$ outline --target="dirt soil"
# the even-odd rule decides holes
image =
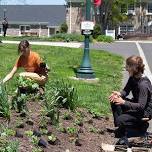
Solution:
[[[93,118],[93,115],[89,113],[87,109],[77,109],[77,112],[70,112],[65,109],[60,109],[60,120],[59,127],[52,125],[50,118],[46,116],[41,117],[43,113],[41,103],[36,101],[32,102],[28,102],[28,103],[29,114],[24,117],[19,113],[12,111],[11,118],[10,123],[9,121],[8,127],[14,130],[14,131],[22,135],[18,137],[15,137],[19,135],[16,135],[9,137],[9,140],[17,140],[20,142],[19,149],[20,152],[31,152],[35,146],[37,149],[40,147],[42,151],[47,152],[101,152],[101,142],[111,144],[118,140],[114,138],[114,134],[107,131],[107,127],[113,127],[113,121],[111,117],[101,117]],[[30,130],[38,132],[37,137],[37,141],[42,140],[46,143],[42,146],[38,146],[37,142],[33,143],[30,136],[27,136],[25,132]],[[48,136],[52,134],[55,135],[56,139],[55,142],[51,143],[48,142]],[[2,118],[0,118],[0,124],[6,125],[6,121]],[[76,129],[77,130],[73,135],[71,130],[67,131],[68,127],[72,129]]]

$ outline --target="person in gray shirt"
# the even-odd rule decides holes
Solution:
[[[126,59],[126,67],[125,67],[129,74],[129,78],[127,83],[123,90],[121,92],[115,91],[113,91],[109,98],[111,105],[112,110],[114,119],[114,123],[115,127],[118,127],[119,132],[116,133],[119,133],[115,136],[119,136],[121,137],[125,136],[126,133],[126,129],[130,128],[134,128],[139,129],[139,130],[144,132],[146,131],[148,127],[148,122],[142,120],[147,119],[151,119],[152,111],[152,86],[150,80],[143,74],[144,72],[144,66],[142,58],[139,56],[135,56],[135,55]],[[131,99],[127,99],[127,97],[131,91],[133,98]]]

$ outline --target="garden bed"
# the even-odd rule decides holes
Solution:
[[[1,108],[0,112],[3,112],[3,116],[10,119],[9,125],[7,121],[0,117],[0,124],[2,124],[0,131],[0,149],[5,148],[9,148],[13,152],[13,146],[15,150],[19,147],[19,152],[24,152],[55,151],[61,152],[70,151],[86,151],[90,152],[94,151],[96,152],[101,151],[101,144],[102,142],[110,144],[115,140],[106,130],[105,128],[113,125],[111,118],[105,117],[110,115],[110,105],[108,99],[109,94],[114,90],[119,90],[121,85],[123,58],[119,56],[108,53],[104,51],[98,51],[94,50],[90,52],[91,54],[93,68],[99,81],[96,83],[89,83],[70,79],[69,77],[74,76],[74,69],[80,66],[79,65],[82,57],[82,49],[74,49],[61,47],[39,46],[32,46],[32,50],[36,50],[42,57],[46,57],[46,61],[51,69],[49,76],[50,80],[47,82],[45,92],[47,95],[46,100],[48,103],[36,98],[36,93],[34,101],[33,98],[26,98],[26,96],[22,95],[16,100],[18,104],[22,103],[22,106],[20,110],[18,109],[9,111],[11,104],[7,99],[6,94],[1,93],[5,98],[0,103]],[[9,72],[17,57],[16,50],[17,50],[16,45],[10,45],[2,44],[0,53],[1,59],[1,79]],[[62,105],[69,109],[69,105],[73,110],[73,107],[80,107],[74,112],[64,109],[60,107],[59,112],[59,126],[54,126],[50,120],[52,110],[56,112],[55,116],[58,116],[58,105],[61,106],[60,102],[54,104],[50,103],[56,99],[62,99]],[[21,86],[16,83],[17,75],[6,85],[6,91],[11,97],[15,91],[17,86]],[[55,90],[60,91],[63,98],[57,98],[61,95],[57,97],[51,98],[55,93],[50,94],[53,87]],[[39,139],[43,139],[47,142],[44,143],[45,148],[38,146],[38,141],[43,142]],[[28,111],[26,115],[16,112],[17,111],[21,112],[25,108],[26,110],[26,104]],[[41,137],[33,136],[33,130],[39,131],[38,134],[41,134]],[[52,88],[50,81],[57,82],[61,79],[60,83],[56,83]],[[68,115],[71,115],[73,119],[67,120]],[[66,98],[68,100],[67,104],[64,104]],[[47,111],[50,117],[45,116]],[[74,99],[73,95],[77,94]],[[16,140],[20,142],[12,142]],[[98,114],[102,114],[102,117]]]
[[[14,131],[14,135],[8,136],[7,139],[14,140],[19,140],[19,151],[22,152],[42,151],[49,152],[51,151],[56,152],[66,151],[75,152],[79,151],[84,152],[101,152],[101,142],[112,144],[115,140],[112,134],[109,134],[105,128],[113,125],[111,118],[107,117],[99,117],[93,118],[96,116],[87,111],[89,110],[79,108],[74,112],[64,109],[60,109],[60,121],[59,126],[52,125],[50,119],[47,117],[41,116],[42,111],[41,103],[37,101],[29,101],[28,104],[29,114],[25,117],[21,117],[20,113],[17,113],[13,110],[8,128]],[[53,135],[58,140],[55,142],[49,143],[48,138],[49,135]],[[46,147],[38,146],[38,140],[43,139],[46,143]],[[33,131],[38,131],[41,137],[36,137],[34,141]],[[6,121],[0,117],[0,123],[6,125]],[[15,133],[23,135],[15,138]],[[77,121],[81,118],[81,122]]]

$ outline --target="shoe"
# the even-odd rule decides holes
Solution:
[[[126,131],[125,127],[121,126],[119,127],[114,131],[115,137],[116,138],[120,138],[125,137],[126,133]]]
[[[107,132],[112,133],[113,133],[119,128],[117,127],[106,127]]]
[[[129,146],[128,138],[127,137],[123,137],[119,139],[116,143],[116,145],[125,145]]]

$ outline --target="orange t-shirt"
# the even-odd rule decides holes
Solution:
[[[21,55],[16,62],[15,66],[18,68],[18,67],[22,67],[24,68],[26,72],[34,72],[40,74],[42,73],[40,72],[41,70],[40,66],[39,66],[42,61],[39,55],[35,52],[30,51],[30,52],[29,56],[26,57]]]

